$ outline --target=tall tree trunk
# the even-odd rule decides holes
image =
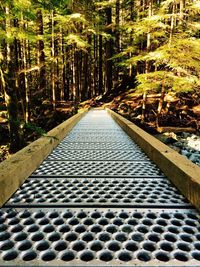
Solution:
[[[56,107],[56,99],[55,82],[55,78],[56,64],[55,60],[56,62],[55,55],[55,27],[54,14],[54,10],[52,10],[51,15],[51,24],[52,30],[51,47],[52,64],[51,69],[51,76],[52,92],[52,96],[53,108],[55,111]]]
[[[16,44],[16,39],[14,39],[14,42],[7,44],[7,68],[6,72],[4,76],[4,86],[5,100],[7,108],[9,123],[10,144],[10,148],[9,149],[11,153],[16,152],[20,149],[21,149],[23,145],[22,138],[20,132],[20,125],[18,111],[17,84],[16,71],[17,73],[17,67],[18,61],[17,63]],[[6,18],[6,31],[7,35],[9,35],[8,31],[11,26],[11,23],[9,18]],[[7,5],[6,10],[6,15],[9,17],[9,8]]]
[[[105,90],[106,92],[110,92],[113,86],[113,63],[111,59],[113,54],[112,52],[113,50],[113,42],[111,37],[107,40],[106,39],[105,50]],[[111,8],[107,8],[105,9],[106,17],[106,32],[111,36],[112,36],[112,31],[111,27],[112,21],[112,10]]]
[[[169,45],[171,45],[173,36],[174,29],[175,23],[175,14],[176,6],[174,2],[173,2],[172,6],[173,4],[172,10],[171,21],[170,30]]]
[[[142,113],[142,121],[144,121],[145,120],[146,110],[147,95],[147,91],[146,90],[143,92],[143,96]],[[149,5],[148,10],[148,17],[150,18],[153,14],[153,0],[149,0],[148,5]],[[151,34],[149,31],[147,34],[147,52],[149,52],[151,48]],[[147,74],[149,71],[149,63],[147,60],[145,63],[145,73]]]
[[[40,38],[38,42],[38,61],[39,71],[38,92],[40,92],[46,96],[47,96],[47,93],[45,89],[46,85],[46,75],[45,58],[44,46],[43,35],[43,17],[42,12],[43,11],[39,10],[37,12],[37,33]]]
[[[115,22],[116,26],[115,35],[115,40],[116,54],[119,54],[120,52],[120,0],[116,0],[116,18]],[[114,80],[117,81],[118,81],[119,77],[119,66],[116,66],[114,74]],[[115,62],[118,63],[118,60]]]
[[[62,68],[62,78],[61,76],[62,81],[61,85],[60,96],[61,101],[64,101],[65,99],[65,92],[66,84],[66,80],[65,73],[66,75],[65,59],[65,53],[64,40],[64,36],[62,28],[60,30],[61,38],[60,42],[61,46],[61,50],[60,48],[61,53],[62,65],[61,70]]]
[[[103,39],[101,33],[99,36],[99,57],[98,72],[99,81],[98,84],[98,94],[101,95],[103,94]]]
[[[164,101],[165,94],[165,90],[164,79],[163,79],[161,91],[161,95],[160,97],[158,106],[157,111],[157,115],[156,124],[158,128],[160,125],[160,117],[162,112]]]

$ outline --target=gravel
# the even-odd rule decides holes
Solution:
[[[180,134],[171,133],[170,131],[170,133],[166,133],[158,135],[156,135],[156,139],[157,138],[164,143],[168,145],[172,148],[178,152],[182,155],[186,157],[194,163],[198,165],[200,165],[200,134],[192,134],[184,132]]]

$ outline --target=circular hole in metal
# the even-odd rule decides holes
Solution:
[[[167,226],[167,221],[163,219],[160,219],[156,221],[156,223],[162,226]]]
[[[148,219],[144,219],[142,222],[144,225],[149,226],[153,225],[153,222],[152,221]]]
[[[59,217],[59,213],[57,212],[51,212],[48,217],[52,219]]]
[[[97,219],[101,217],[101,213],[97,212],[93,212],[91,215],[92,218]]]
[[[195,220],[198,220],[199,218],[198,219],[197,215],[191,213],[187,213],[188,218]]]
[[[162,242],[164,243],[160,244],[160,247],[162,250],[170,252],[174,250],[172,249],[174,249],[172,244],[167,242]]]
[[[2,232],[4,233],[0,233],[0,241],[4,241],[10,238],[11,235],[7,232]]]
[[[195,249],[200,250],[200,243],[195,243],[194,245]]]
[[[175,235],[171,234],[166,234],[164,237],[167,241],[172,242],[173,242],[173,243],[177,241],[177,237]]]
[[[180,236],[182,240],[186,242],[191,243],[193,242],[193,240],[191,236],[186,234],[181,234]]]
[[[82,240],[86,242],[90,242],[90,241],[94,240],[94,238],[93,234],[88,232],[89,233],[85,233],[82,237]]]
[[[42,233],[38,232],[36,233],[31,236],[31,240],[34,241],[39,241],[43,239],[44,237],[44,235]]]
[[[13,218],[17,215],[16,211],[12,210],[10,211],[8,211],[6,218]]]
[[[139,234],[140,233],[137,233],[133,234],[131,238],[133,238],[131,239],[137,242],[142,242],[144,239],[143,235]]]
[[[39,242],[39,243],[36,248],[38,251],[42,251],[46,250],[50,247],[48,242],[46,241],[43,241]]]
[[[110,244],[108,245],[108,249],[114,252],[119,251],[121,247],[119,242],[114,241],[110,242]]]
[[[192,255],[192,257],[196,260],[200,261],[200,253],[198,252],[193,252]]]
[[[126,249],[133,252],[138,250],[138,248],[137,243],[130,241],[128,241],[125,247]]]
[[[32,247],[32,243],[30,241],[26,240],[25,240],[22,242],[21,243],[18,247],[18,248],[20,251],[24,251],[30,249]]]
[[[177,234],[179,233],[179,229],[177,227],[173,226],[169,227],[168,226],[168,231],[172,233]]]
[[[125,219],[129,218],[129,215],[125,212],[121,212],[119,215],[120,218]]]
[[[94,223],[92,219],[88,218],[86,219],[85,219],[83,223],[88,226],[93,224]]]
[[[36,220],[37,219],[45,217],[45,213],[41,211],[34,213],[33,216]]]
[[[1,244],[0,249],[1,250],[5,251],[9,250],[13,248],[14,244],[12,241],[8,240],[7,240]]]
[[[50,233],[55,231],[54,227],[52,225],[48,225],[44,227],[43,230],[45,233]]]
[[[137,212],[136,212],[134,213],[133,213],[132,217],[136,218],[137,219],[141,219],[143,217],[141,213]]]
[[[94,241],[94,243],[93,241],[90,247],[91,250],[96,252],[100,251],[103,247],[102,243],[98,241]]]
[[[148,239],[151,241],[156,243],[160,241],[160,239],[159,235],[152,233],[154,234],[149,234]]]
[[[27,232],[34,233],[32,232],[37,232],[39,229],[40,228],[36,225],[33,225],[27,228]]]
[[[121,229],[121,231],[129,234],[130,233],[133,231],[131,226],[127,225],[124,225]]]
[[[48,240],[52,242],[54,242],[60,239],[60,234],[58,233],[53,233],[48,235]]]
[[[64,220],[60,218],[59,218],[55,220],[54,220],[53,224],[59,226],[57,225],[61,225],[64,224]]]
[[[66,212],[62,215],[63,217],[64,218],[68,219],[73,217],[73,216],[72,212],[68,212],[70,211]]]
[[[75,256],[73,252],[71,251],[66,251],[66,252],[62,254],[61,259],[61,260],[66,261],[70,261],[74,260]]]
[[[74,243],[72,249],[78,252],[84,250],[85,248],[85,243],[81,241],[78,241]]]
[[[98,233],[102,231],[102,227],[98,225],[94,225],[91,229],[91,232],[96,233]]]
[[[83,252],[80,257],[81,260],[87,262],[88,262],[94,259],[94,254],[90,251],[85,251],[87,252]]]
[[[109,223],[107,219],[103,218],[99,220],[98,223],[100,225],[104,226],[108,224]]]
[[[138,224],[138,221],[134,219],[129,219],[127,222],[128,224],[134,226]]]
[[[138,253],[137,257],[140,261],[147,262],[151,260],[151,257],[149,253],[144,251],[140,251],[142,252]]]
[[[113,224],[117,225],[118,226],[123,225],[123,221],[120,219],[115,219],[114,221],[113,219]]]
[[[161,213],[160,216],[161,217],[167,220],[169,220],[171,218],[169,214],[167,213]]]
[[[183,225],[182,224],[179,220],[171,220],[171,224],[172,224],[179,227]]]
[[[149,232],[148,228],[145,226],[139,226],[137,229],[137,231],[142,233],[145,234]]]
[[[156,219],[158,217],[153,213],[149,213],[145,216],[147,216],[147,218],[152,219]]]
[[[116,226],[112,225],[109,225],[106,229],[106,230],[108,233],[112,233],[112,234],[117,232],[117,230]]]
[[[64,233],[66,233],[70,231],[70,227],[68,225],[64,225],[60,227],[59,228],[59,232]]]
[[[113,257],[112,253],[108,251],[105,251],[101,253],[99,257],[100,260],[103,261],[107,262],[112,260],[113,258]]]
[[[156,247],[154,243],[152,242],[146,242],[143,244],[143,248],[148,251],[152,252],[156,250]]]
[[[153,231],[160,234],[164,232],[165,230],[160,226],[156,226],[152,228]]]
[[[180,261],[186,262],[187,260],[188,262],[188,258],[186,254],[181,252],[177,252],[174,254],[174,258]]]
[[[82,211],[77,214],[77,218],[78,218],[82,219],[87,217],[87,214],[84,212]]]
[[[23,223],[25,225],[30,225],[34,223],[35,222],[34,219],[30,218],[26,219],[25,219]]]
[[[191,250],[190,247],[187,243],[178,243],[177,246],[179,249],[187,252]]]
[[[184,220],[184,216],[180,213],[176,213],[175,212],[174,217],[180,220]]]
[[[127,251],[123,251],[121,252],[120,252],[118,256],[119,260],[124,261],[122,262],[127,262],[131,260],[132,259],[131,254]]]
[[[67,246],[66,242],[62,241],[59,241],[55,244],[54,249],[57,251],[62,251],[66,249],[67,247]]]
[[[115,217],[114,213],[112,212],[107,212],[105,215],[106,218],[111,219]]]
[[[35,259],[36,259],[37,255],[36,252],[32,251],[28,251],[30,252],[25,253],[22,259],[25,261],[31,261]]]
[[[77,236],[75,233],[69,233],[65,236],[65,240],[69,241],[70,242],[77,240],[78,237]]]
[[[194,230],[190,227],[186,227],[188,226],[182,228],[184,232],[188,233],[189,234],[194,234]]]
[[[76,218],[72,218],[71,221],[70,219],[68,223],[73,226],[79,224],[79,220]]]
[[[80,233],[82,233],[86,231],[86,229],[84,225],[79,225],[75,228],[75,232]]]
[[[158,259],[160,261],[166,262],[170,260],[170,258],[168,254],[164,252],[160,252],[156,254],[156,259]]]
[[[16,225],[12,227],[11,228],[11,232],[16,233],[18,233],[22,231],[23,229],[24,228],[20,225]]]
[[[100,239],[98,240],[105,242],[110,240],[111,238],[109,234],[107,233],[101,233],[98,238]]]
[[[123,242],[127,240],[127,236],[123,233],[118,233],[120,234],[116,234],[115,239],[120,242]]]
[[[45,252],[42,256],[42,260],[45,261],[51,261],[55,259],[56,258],[56,254],[52,251],[49,251]]]
[[[7,228],[7,226],[5,225],[0,225],[0,233],[5,231]]]
[[[3,257],[3,260],[6,261],[11,261],[17,258],[18,256],[18,255],[17,251],[13,250],[6,252]]]

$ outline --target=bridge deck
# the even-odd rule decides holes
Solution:
[[[12,197],[0,211],[0,266],[118,266],[200,266],[200,218],[199,214],[176,189],[159,169],[104,110],[94,110],[89,112],[73,129],[41,165]]]

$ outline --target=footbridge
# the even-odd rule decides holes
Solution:
[[[97,109],[77,115],[55,129],[46,136],[30,145],[9,161],[0,165],[0,200],[2,207],[0,211],[0,266],[141,266],[200,266],[200,215],[198,211],[200,204],[199,167],[190,162],[119,115],[110,110],[106,111]]]

